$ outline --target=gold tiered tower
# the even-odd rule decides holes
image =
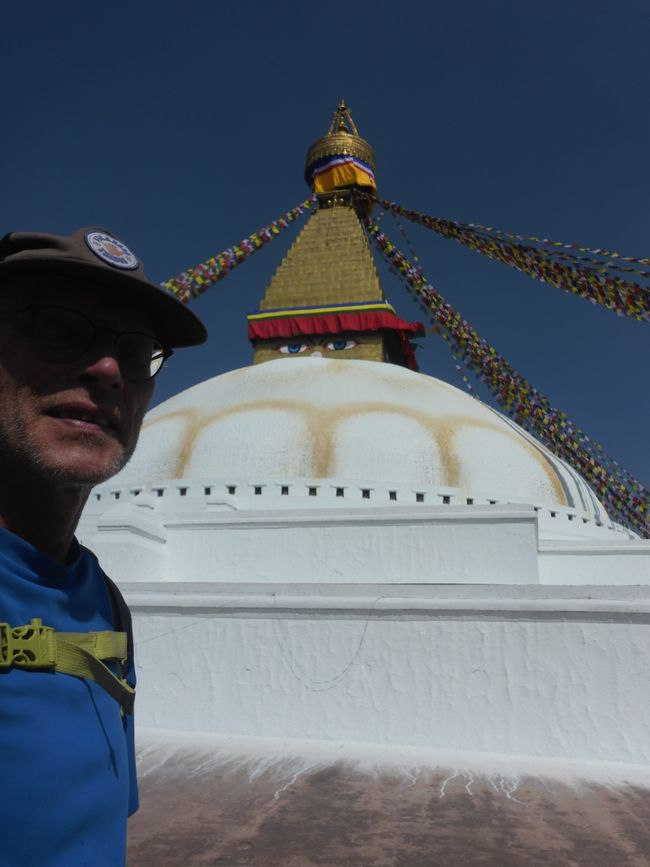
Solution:
[[[376,192],[374,152],[369,144],[359,136],[350,112],[342,101],[335,112],[327,133],[310,146],[304,175],[317,197],[317,209],[292,246],[267,288],[259,310],[249,316],[249,336],[254,346],[254,363],[303,354],[350,359],[392,362],[414,367],[414,357],[408,338],[423,331],[422,326],[401,321],[385,298],[362,222],[371,210]]]

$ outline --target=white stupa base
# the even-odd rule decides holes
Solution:
[[[122,585],[133,611],[139,676],[137,715],[139,724],[153,728],[236,736],[323,741],[529,757],[559,761],[650,764],[650,592],[644,587],[465,586],[370,584],[234,584],[186,583]]]

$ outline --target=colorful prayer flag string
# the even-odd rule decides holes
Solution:
[[[314,204],[316,198],[312,196],[277,219],[253,233],[232,247],[162,283],[162,287],[174,294],[185,303],[197,297],[267,243],[277,236]]]
[[[601,446],[591,440],[562,412],[557,409],[496,351],[429,283],[420,269],[416,268],[390,241],[374,222],[366,221],[367,228],[377,247],[393,270],[403,277],[408,287],[426,306],[433,315],[431,322],[442,335],[452,350],[455,360],[459,360],[485,384],[497,401],[514,421],[534,435],[558,456],[576,469],[594,489],[613,518],[646,538],[650,538],[650,492],[616,462],[607,456]]]
[[[465,227],[492,235],[505,237],[517,241],[526,241],[566,250],[573,250],[598,256],[603,256],[611,260],[618,260],[623,262],[636,263],[650,266],[650,259],[646,258],[626,256],[622,254],[600,248],[592,248],[535,236],[524,236],[495,228],[475,223],[462,223]],[[650,276],[650,272],[632,268],[620,268],[620,270],[638,273],[644,276]],[[574,257],[589,261],[594,261],[585,257]],[[614,263],[609,266],[614,268]]]
[[[633,270],[639,276],[650,278],[650,272],[624,268],[613,262],[574,255],[568,251],[572,249],[627,262],[650,264],[650,260],[623,256],[612,252],[551,242],[546,239],[524,238],[473,224],[465,224],[435,217],[405,208],[396,203],[381,199],[378,204],[395,215],[407,218],[490,258],[500,261],[537,279],[604,306],[620,315],[631,317],[641,321],[650,321],[650,288],[620,277],[612,270]],[[519,243],[518,239],[551,245],[551,249]]]

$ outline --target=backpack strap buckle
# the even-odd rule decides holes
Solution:
[[[30,624],[12,628],[8,623],[0,623],[0,669],[15,667],[27,669],[54,669],[56,665],[56,650],[53,628],[43,626],[40,618],[33,618]]]

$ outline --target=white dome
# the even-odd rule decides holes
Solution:
[[[160,404],[147,414],[140,440],[131,462],[114,481],[118,484],[151,485],[159,481],[173,479],[242,478],[257,482],[290,479],[370,479],[381,482],[430,487],[446,487],[495,499],[544,506],[570,507],[599,521],[608,522],[606,512],[582,478],[513,422],[476,399],[443,381],[396,366],[374,362],[310,358],[274,361],[235,370],[203,382]]]

